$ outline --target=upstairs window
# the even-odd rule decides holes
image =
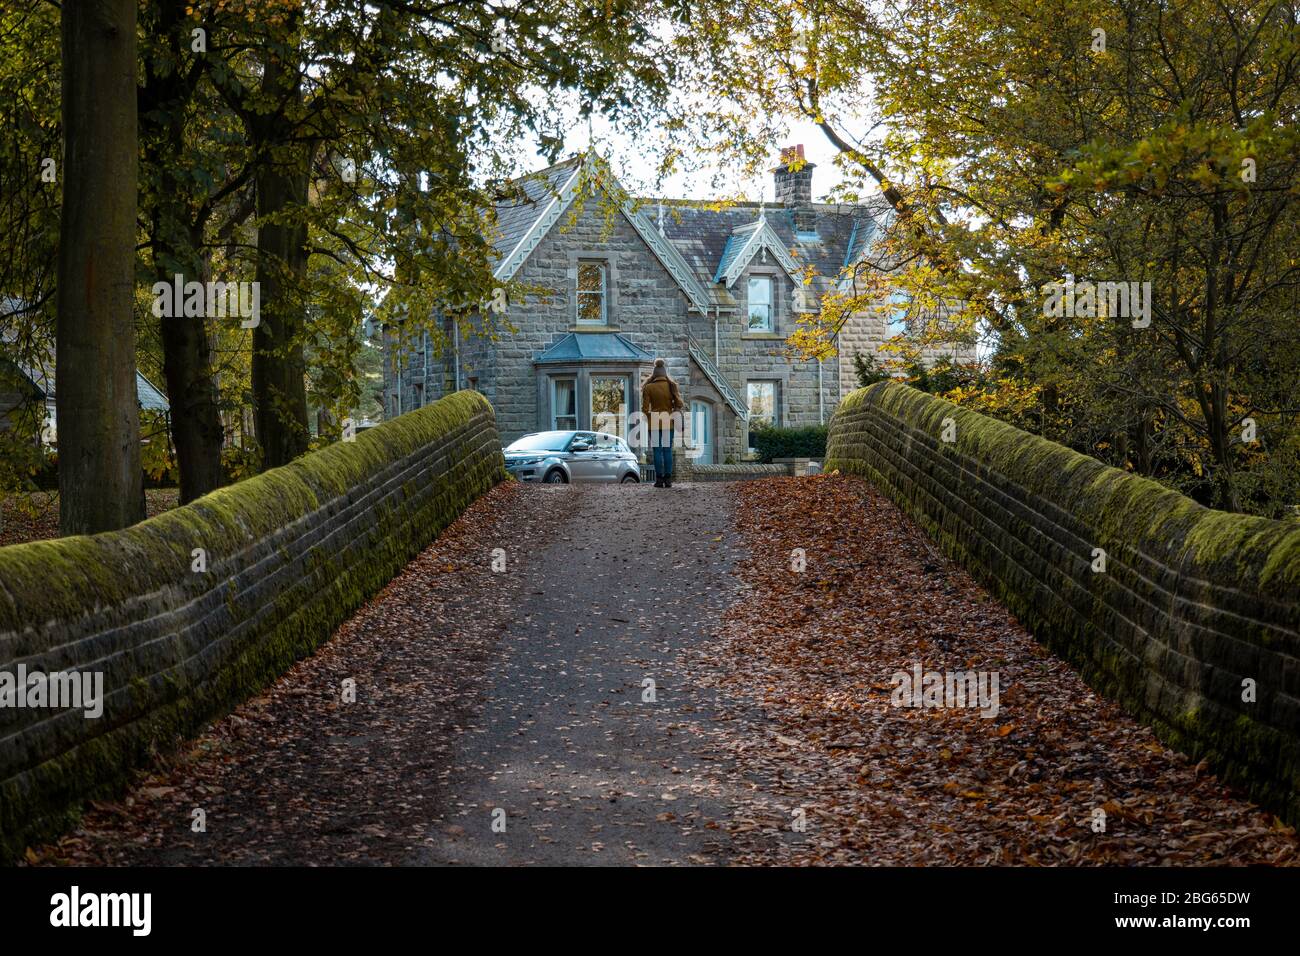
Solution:
[[[577,296],[577,323],[581,325],[607,325],[607,271],[605,263],[596,261],[580,261],[578,265]]]
[[[748,279],[748,331],[773,332],[773,282],[770,276],[753,276]]]

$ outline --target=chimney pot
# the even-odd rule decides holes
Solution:
[[[797,230],[810,233],[814,227],[814,214],[811,208],[812,200],[812,172],[816,165],[805,160],[803,143],[780,149],[780,164],[774,171],[776,200],[792,210]],[[795,171],[790,170],[791,165],[798,166]]]

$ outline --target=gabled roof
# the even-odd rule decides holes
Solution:
[[[508,186],[516,195],[506,202],[494,206],[498,233],[493,239],[498,261],[494,271],[495,278],[509,280],[572,201],[575,186],[583,161],[582,155],[576,155],[560,163],[512,181]]]
[[[695,308],[703,313],[709,309],[711,300],[689,266],[640,211],[603,162],[593,153],[573,157],[542,172],[511,183],[532,197],[528,201],[497,208],[498,225],[502,238],[495,243],[501,258],[494,270],[494,276],[500,280],[509,280],[569,208],[581,189],[600,189],[607,199],[618,203],[621,212],[659,259]]]
[[[648,364],[654,360],[654,354],[641,348],[620,333],[570,332],[537,355],[533,362],[537,364],[565,364],[589,361],[613,361]]]
[[[33,362],[21,362],[15,361],[10,363],[32,387],[41,393],[47,401],[52,402],[56,399],[55,365],[53,345],[48,342],[42,353],[35,356]],[[136,374],[137,401],[144,410],[169,411],[169,403],[162,391],[155,386],[137,369]],[[21,312],[24,308],[19,300],[5,297],[0,299],[0,319]],[[16,342],[17,336],[12,329],[0,327],[0,345]]]
[[[713,281],[724,283],[730,289],[759,251],[769,252],[795,282],[802,282],[802,276],[798,265],[767,222],[765,214],[761,213],[754,223],[735,228],[729,239]]]
[[[152,384],[142,373],[136,370],[136,387],[138,404],[142,410],[168,412],[170,408],[169,403],[162,391]],[[56,386],[53,374],[38,372],[31,369],[25,369],[24,374],[35,386],[43,392],[47,401],[52,402],[56,401]]]
[[[169,404],[164,394],[137,370],[136,374],[137,394],[138,401],[142,409],[169,412]]]
[[[842,292],[850,285],[855,267],[863,260],[874,253],[886,235],[894,220],[895,212],[888,204],[882,202],[879,210],[870,220],[863,222],[851,237],[842,268],[843,274],[838,284]]]
[[[580,189],[598,189],[614,202],[674,279],[696,311],[709,312],[714,306],[735,304],[729,290],[755,256],[764,252],[773,257],[796,283],[803,283],[805,267],[811,267],[812,279],[805,290],[814,302],[837,286],[846,268],[860,259],[878,239],[891,210],[881,196],[863,204],[813,204],[805,209],[804,230],[796,228],[794,209],[781,203],[706,204],[677,200],[631,200],[603,161],[589,152],[511,182],[520,198],[496,207],[498,228],[496,277],[502,281],[511,278],[570,207]],[[660,214],[663,204],[671,207]]]

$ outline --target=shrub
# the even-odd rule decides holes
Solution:
[[[755,427],[750,430],[750,442],[758,453],[760,462],[771,463],[774,459],[796,457],[822,459],[825,455],[828,428],[824,425],[797,427]]]

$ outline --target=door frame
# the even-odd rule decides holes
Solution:
[[[704,398],[692,397],[690,401],[691,442],[695,443],[698,437],[695,433],[696,410],[698,405],[704,412],[705,428],[708,440],[705,446],[708,450],[708,454],[691,459],[692,464],[716,464],[717,450],[717,423],[716,419],[717,409],[715,403]]]

